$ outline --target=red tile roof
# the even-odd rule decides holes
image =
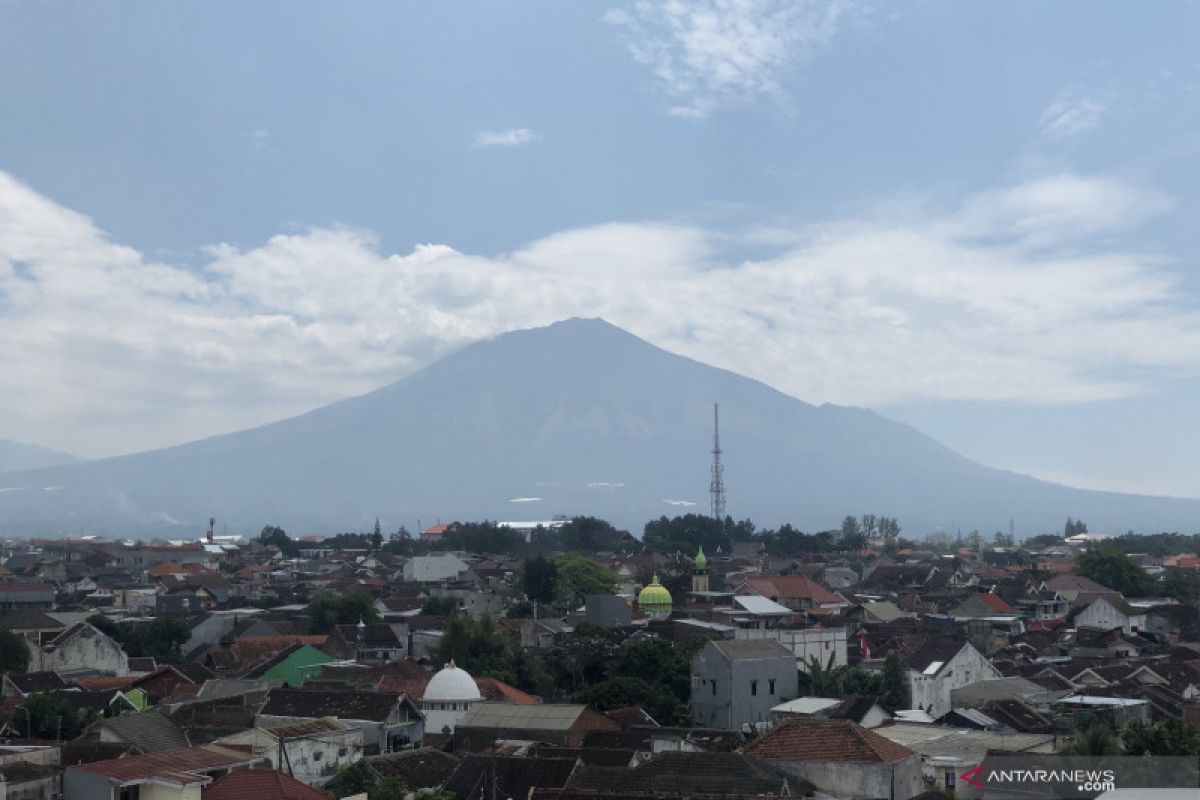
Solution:
[[[755,591],[768,598],[807,598],[816,603],[843,603],[842,599],[816,580],[800,575],[789,576],[767,576],[746,578],[746,583]]]
[[[777,726],[758,739],[740,749],[742,754],[756,758],[803,761],[876,762],[893,763],[914,755],[913,751],[849,720],[828,720],[794,719]]]
[[[513,704],[528,705],[541,703],[541,699],[497,679],[488,677],[474,678],[484,700],[512,703]]]
[[[124,783],[155,778],[179,784],[206,783],[210,779],[202,773],[264,761],[248,749],[234,746],[209,744],[196,747],[179,747],[146,754],[94,762],[68,767],[74,769],[103,776],[115,781]]]
[[[981,601],[990,608],[998,613],[1007,614],[1014,613],[1014,608],[998,595],[988,592],[982,592],[977,594]]]
[[[236,661],[247,665],[256,664],[279,653],[283,650],[296,644],[306,644],[319,647],[327,642],[328,637],[324,635],[286,635],[280,636],[245,637],[239,639],[232,644],[229,649]]]
[[[147,570],[147,574],[153,576],[159,576],[173,574],[182,574],[186,572],[182,566],[172,561],[165,561],[151,567]]]
[[[202,790],[202,800],[243,800],[248,797],[257,800],[329,800],[327,795],[279,771],[268,769],[236,770],[218,779]]]
[[[110,689],[126,689],[138,680],[138,676],[123,676],[121,677],[103,677],[79,678],[74,680],[75,684],[85,691],[100,691]]]

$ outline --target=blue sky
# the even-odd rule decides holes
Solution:
[[[0,435],[96,456],[168,444],[271,420],[385,383],[471,339],[574,315],[603,316],[664,347],[754,376],[806,400],[872,406],[983,462],[1082,485],[1200,496],[1200,456],[1195,455],[1200,357],[1196,216],[1200,181],[1200,56],[1194,47],[1200,4],[1059,3],[1055,4],[691,2],[687,3],[0,3],[0,338],[0,365],[13,386],[0,400]]]

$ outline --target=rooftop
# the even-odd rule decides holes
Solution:
[[[873,762],[893,763],[914,755],[911,750],[849,720],[794,719],[777,726],[741,749],[741,753],[756,758],[814,761]]]

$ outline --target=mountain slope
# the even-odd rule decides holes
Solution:
[[[1064,487],[974,464],[913,429],[862,409],[809,405],[752,380],[665,352],[603,321],[573,319],[544,328],[507,334],[466,348],[392,385],[266,426],[148,453],[5,476],[6,492],[0,493],[0,531],[12,533],[84,528],[140,533],[200,530],[210,515],[248,531],[275,522],[293,531],[363,529],[379,515],[387,527],[453,519],[547,519],[554,513],[593,513],[637,530],[651,516],[706,509],[713,402],[720,402],[729,513],[769,526],[787,521],[808,529],[835,527],[844,515],[868,512],[898,517],[905,530],[918,535],[934,528],[1004,530],[1012,517],[1020,530],[1055,530],[1068,515],[1087,520],[1092,529],[1190,529],[1200,516],[1200,501],[1091,492]]]
[[[32,470],[50,466],[79,463],[81,459],[69,454],[47,448],[22,443],[10,440],[0,439],[0,473],[18,470]]]

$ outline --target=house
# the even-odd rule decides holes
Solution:
[[[4,675],[1,695],[6,698],[26,698],[34,694],[70,689],[70,684],[57,673],[52,671],[42,671],[26,673],[8,673]]]
[[[32,642],[37,642],[45,635],[53,634],[61,631],[67,626],[37,608],[16,608],[4,612],[0,619],[0,626],[4,627],[25,637]]]
[[[1128,636],[1146,627],[1146,611],[1132,606],[1119,596],[1100,596],[1095,599],[1082,610],[1076,614],[1075,623],[1078,628],[1090,628],[1104,630],[1119,628]]]
[[[87,728],[81,738],[98,743],[117,743],[131,745],[144,753],[153,753],[186,747],[189,743],[182,729],[174,722],[158,711],[151,709],[137,714],[112,717],[100,720]]]
[[[977,618],[1014,617],[1018,615],[1016,610],[1001,597],[993,592],[974,592],[966,599],[950,610],[949,614],[957,620]]]
[[[412,700],[404,695],[391,695],[375,692],[304,691],[281,688],[271,690],[255,721],[255,726],[269,729],[300,722],[316,720],[328,717],[362,730],[364,752],[370,754],[387,752],[409,746],[420,744],[424,735],[424,717]]]
[[[629,602],[624,598],[609,594],[590,594],[585,597],[585,621],[589,624],[608,629],[631,625],[632,620],[632,612]]]
[[[402,568],[403,578],[405,582],[419,582],[436,583],[449,580],[454,580],[469,570],[469,566],[458,557],[451,553],[443,553],[424,556],[416,556],[408,560]]]
[[[48,583],[23,581],[12,581],[8,582],[0,582],[0,610],[15,609],[49,609],[53,607],[55,594],[53,585]]]
[[[419,792],[424,789],[435,789],[441,787],[458,766],[460,760],[457,756],[429,747],[422,747],[412,750],[408,750],[366,758],[362,762],[379,778],[399,778],[412,791]]]
[[[200,800],[243,800],[248,797],[257,800],[328,800],[328,795],[314,789],[297,779],[274,769],[233,770],[201,789]]]
[[[936,720],[951,711],[951,691],[978,681],[1003,677],[986,657],[969,643],[954,639],[945,638],[932,640],[919,649],[908,661],[907,675],[912,708],[923,710]]]
[[[495,755],[466,754],[447,778],[443,789],[452,796],[462,798],[529,798],[536,789],[561,789],[575,770],[577,762],[574,758],[553,757],[549,758],[540,756],[536,758]]]
[[[1057,738],[1051,733],[1030,734],[992,731],[961,727],[901,722],[877,729],[878,734],[901,746],[906,747],[920,756],[926,785],[940,790],[953,791],[958,790],[959,796],[980,797],[983,793],[977,793],[969,786],[959,784],[962,773],[975,767],[990,753],[1005,754],[1028,753],[1054,753],[1057,749]]]
[[[360,622],[356,625],[345,624],[336,626],[333,636],[347,650],[353,654],[355,660],[361,662],[384,662],[401,660],[407,658],[407,626],[403,624],[369,623]],[[397,635],[397,627],[404,632],[403,640]]]
[[[58,800],[61,796],[60,770],[57,764],[32,763],[27,761],[13,761],[0,764],[0,796],[10,800]]]
[[[332,657],[311,644],[297,643],[286,647],[270,658],[242,674],[241,678],[269,681],[281,681],[293,688],[299,688],[305,681],[319,670],[321,665],[335,661]]]
[[[832,667],[848,666],[847,635],[845,625],[826,628],[796,628],[736,629],[734,637],[738,640],[760,640],[773,639],[791,651],[798,665],[805,666],[811,663],[814,659],[824,666],[832,662]]]
[[[1075,607],[1081,596],[1090,599],[1102,595],[1113,595],[1120,596],[1120,593],[1113,590],[1083,576],[1071,574],[1062,574],[1045,581],[1038,590],[1049,590],[1057,593]]]
[[[846,798],[892,798],[896,800],[909,800],[924,791],[921,760],[915,752],[849,720],[794,719],[780,724],[741,749],[740,753],[766,763],[782,772],[811,783],[824,792]]]
[[[145,692],[153,704],[171,696],[181,686],[191,686],[198,687],[215,676],[213,672],[202,665],[189,663],[161,666],[153,672],[138,679],[132,684],[133,688],[139,688]]]
[[[809,611],[817,609],[839,611],[850,607],[848,602],[814,579],[801,575],[788,576],[757,576],[746,578],[736,590],[736,594],[751,594],[765,597],[795,611]]]
[[[796,660],[791,650],[772,639],[755,640],[709,640],[692,658],[691,710],[695,724],[728,730],[743,730],[748,726],[769,723],[771,708],[798,695],[798,678]]]
[[[769,764],[738,753],[722,752],[663,752],[648,761],[640,761],[632,767],[584,763],[575,768],[566,785],[567,790],[578,792],[584,797],[627,796],[663,798],[698,797],[764,797],[805,796],[805,782],[786,775]]]
[[[76,624],[30,648],[30,670],[35,671],[56,671],[64,675],[99,674],[122,676],[128,674],[128,657],[120,644],[90,624],[84,622]]]
[[[248,768],[264,762],[263,758],[247,751],[210,744],[196,747],[182,747],[158,752],[68,766],[63,772],[63,794],[70,800],[137,800],[144,793],[147,800],[200,800],[202,787],[232,770]]]
[[[522,739],[574,747],[581,745],[585,736],[592,731],[608,731],[620,729],[617,722],[580,704],[550,704],[522,705],[502,703],[483,702],[473,704],[464,716],[458,720],[454,732],[454,751],[464,753],[479,752],[492,746],[497,739]]]
[[[435,543],[440,541],[446,533],[451,532],[457,529],[457,525],[440,522],[420,532],[421,541]]]
[[[217,739],[216,744],[248,746],[268,760],[272,769],[283,769],[300,782],[310,785],[321,785],[335,775],[338,770],[357,762],[363,757],[363,731],[331,718],[323,718],[270,728],[252,728]]]
[[[844,698],[801,697],[778,705],[771,709],[771,717],[774,722],[778,723],[794,718],[842,719],[854,721],[866,728],[876,728],[893,718],[873,697],[850,695]]]

